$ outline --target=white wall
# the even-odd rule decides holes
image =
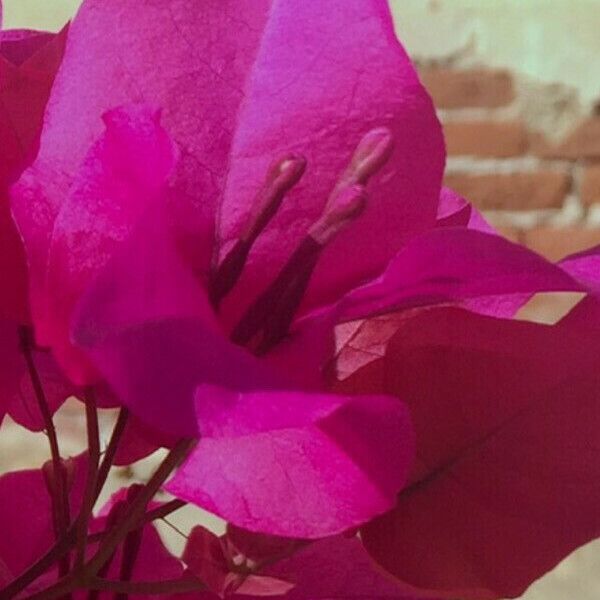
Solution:
[[[459,62],[475,62],[505,67],[548,83],[561,82],[579,89],[581,101],[588,104],[600,99],[600,0],[390,0],[399,35],[412,55],[422,59],[445,60],[453,58]]]

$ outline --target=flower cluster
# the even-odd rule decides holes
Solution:
[[[51,459],[39,469],[0,476],[0,599],[27,599],[266,596],[305,600],[361,597],[490,599],[516,595],[578,546],[600,535],[600,333],[600,249],[553,264],[498,235],[469,203],[441,185],[445,159],[443,137],[432,103],[395,34],[386,0],[85,0],[73,24],[58,34],[23,31],[0,31],[0,267],[4,284],[0,301],[0,422],[7,414],[26,428],[48,433]],[[170,553],[154,525],[189,502],[226,520],[227,532],[219,538],[199,524],[189,533],[182,556]],[[62,456],[52,417],[68,396],[77,396],[85,407],[89,451],[75,458]],[[169,450],[148,483],[120,490],[103,509],[96,506],[112,465],[130,465],[160,448]],[[561,321],[549,326],[514,318],[533,294],[559,291],[579,292],[584,299]],[[98,407],[120,410],[107,447],[99,442]]]

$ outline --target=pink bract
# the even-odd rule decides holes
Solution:
[[[168,490],[249,530],[299,538],[320,538],[363,525],[364,543],[381,564],[414,587],[441,596],[463,594],[482,599],[516,592],[597,530],[588,498],[576,489],[568,498],[570,531],[559,531],[550,523],[566,516],[556,501],[543,505],[555,463],[570,482],[580,473],[571,469],[599,422],[591,396],[593,341],[564,325],[551,328],[490,318],[511,315],[534,292],[559,290],[596,292],[596,281],[585,265],[552,265],[534,253],[500,238],[467,202],[440,186],[445,156],[440,128],[431,102],[395,35],[387,3],[382,0],[204,0],[201,10],[190,0],[141,3],[137,0],[86,0],[73,24],[66,55],[49,104],[38,158],[12,189],[12,208],[28,253],[32,312],[38,341],[48,345],[74,384],[106,383],[141,423],[124,455],[129,458],[147,452],[146,435],[157,445],[182,436],[201,439],[168,485]],[[336,324],[396,312],[383,331],[374,325],[375,338],[363,354],[376,347],[375,360],[350,362],[349,379],[332,390]],[[285,189],[286,197],[261,227],[224,297],[215,300],[215,280],[237,246],[269,210],[257,208],[264,185],[291,181],[290,171],[299,176]],[[405,396],[416,419],[420,461],[404,493],[414,442]],[[573,381],[587,422],[579,425],[565,403],[577,401],[566,384]],[[570,441],[562,427],[568,423],[579,432],[563,465],[559,451]],[[522,450],[527,473],[540,464],[545,480],[518,478]],[[464,479],[480,500],[472,501],[455,482]],[[580,471],[586,478],[596,465],[594,454]],[[541,525],[532,514],[541,504],[546,511]],[[357,173],[372,161],[378,165],[361,178]],[[481,550],[485,556],[474,566],[468,559]],[[554,447],[544,453],[542,439],[553,439]],[[515,513],[495,520],[506,506]]]
[[[15,189],[13,207],[28,249],[32,270],[34,315],[43,338],[47,318],[36,313],[51,292],[45,285],[50,240],[55,236],[57,219],[91,144],[101,135],[101,114],[125,103],[143,101],[163,108],[164,124],[182,151],[172,182],[171,209],[177,224],[177,235],[195,270],[205,274],[215,253],[222,256],[244,224],[269,163],[289,151],[304,153],[311,167],[302,182],[290,195],[249,258],[242,280],[223,306],[225,320],[230,323],[275,275],[322,209],[324,201],[361,136],[374,127],[389,125],[395,135],[396,149],[385,172],[372,185],[376,202],[371,202],[358,227],[349,230],[324,251],[308,293],[306,304],[332,300],[366,277],[376,275],[408,236],[434,224],[444,157],[441,132],[431,104],[406,55],[394,37],[389,12],[382,0],[354,0],[350,11],[346,2],[329,0],[328,5],[279,1],[205,2],[201,11],[181,0],[163,7],[155,4],[140,12],[137,1],[119,2],[118,18],[110,2],[87,0],[71,27],[69,47],[53,93],[38,160]],[[339,258],[350,250],[360,259],[349,272]],[[159,73],[153,69],[157,39],[163,49]],[[63,285],[71,289],[69,264],[61,266]],[[35,222],[25,212],[25,207],[38,207]],[[311,33],[300,26],[311,21]],[[110,35],[88,35],[105,29]],[[145,162],[143,152],[133,159]]]
[[[29,429],[41,430],[44,426],[30,381],[21,347],[19,328],[30,324],[30,315],[27,291],[28,268],[24,249],[10,212],[8,187],[34,159],[37,152],[44,111],[54,77],[62,59],[67,33],[66,28],[58,34],[23,30],[0,30],[0,138],[2,142],[2,153],[0,157],[0,275],[4,284],[0,301],[0,423],[6,411],[17,421]],[[53,413],[69,394],[69,386],[60,374],[49,354],[32,350],[40,374],[46,385],[49,408]]]
[[[600,500],[600,487],[595,476],[600,464],[597,431],[600,424],[600,408],[597,401],[599,338],[566,322],[552,326],[490,318],[454,308],[440,308],[416,312],[396,321],[396,333],[387,344],[384,354],[339,384],[341,391],[360,393],[392,393],[407,398],[417,435],[417,459],[409,486],[400,494],[394,510],[363,528],[362,537],[368,550],[387,569],[402,580],[438,596],[484,599],[519,596],[525,588],[577,547],[600,535],[600,520],[595,508]]]

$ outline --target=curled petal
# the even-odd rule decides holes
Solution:
[[[57,358],[71,379],[79,384],[88,384],[95,376],[92,367],[71,344],[69,337],[69,325],[72,312],[78,300],[95,275],[102,269],[120,242],[127,238],[140,216],[162,194],[167,179],[176,161],[177,152],[166,132],[159,124],[160,113],[143,106],[115,109],[105,114],[106,132],[90,149],[71,190],[61,207],[53,227],[52,235],[48,242],[47,262],[42,265],[43,273],[35,270],[40,267],[34,261],[30,262],[33,282],[32,299],[36,332],[41,343],[51,346]],[[14,206],[15,217],[27,243],[29,233],[37,235],[37,214],[32,209],[17,202]],[[43,279],[41,290],[34,283]]]
[[[266,365],[242,349],[230,343],[219,329],[205,292],[189,268],[184,265],[176,247],[163,211],[158,207],[144,215],[131,235],[117,250],[83,295],[74,313],[71,328],[72,338],[106,380],[117,396],[146,425],[168,434],[194,437],[198,432],[194,409],[194,392],[199,385],[206,383],[247,390],[277,385],[279,380]]]
[[[477,298],[515,294],[521,296],[541,291],[582,291],[582,285],[558,266],[552,264],[533,252],[498,236],[479,231],[453,227],[436,229],[414,238],[391,261],[383,275],[374,281],[352,291],[342,302],[342,313],[345,320],[407,308],[447,303],[455,303]]]

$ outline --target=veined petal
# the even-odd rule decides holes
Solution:
[[[305,155],[309,168],[299,184],[291,191],[267,230],[259,237],[242,278],[223,308],[234,313],[268,284],[321,213],[326,200],[361,137],[374,127],[388,126],[394,137],[395,149],[385,168],[369,187],[369,200],[365,212],[324,250],[307,290],[305,309],[328,303],[366,279],[377,276],[410,235],[434,225],[445,155],[441,131],[433,106],[406,54],[395,35],[387,3],[382,0],[328,0],[321,2],[276,0],[263,33],[260,49],[248,80],[246,96],[239,115],[225,195],[219,214],[219,241],[223,252],[238,235],[250,209],[251,201],[272,158],[290,151]]]
[[[54,223],[51,238],[47,240],[48,246],[47,262],[36,264],[34,256],[30,262],[32,285],[32,304],[37,337],[42,344],[51,346],[58,360],[71,379],[78,384],[85,385],[96,377],[93,369],[77,349],[73,348],[69,339],[69,325],[74,307],[90,282],[106,263],[120,242],[126,239],[145,210],[159,199],[176,161],[177,152],[166,132],[159,124],[160,114],[144,106],[114,109],[104,115],[106,132],[92,147],[78,174],[77,178]],[[37,233],[37,214],[30,206],[17,203],[12,207],[26,242],[31,232],[34,246]]]
[[[237,111],[244,94],[244,81],[255,57],[271,0],[204,0],[200,10],[196,0],[172,0],[166,3],[134,0],[85,0],[70,27],[68,48],[52,93],[38,158],[14,194],[18,204],[28,202],[39,217],[28,236],[49,237],[55,219],[91,144],[102,134],[101,115],[114,107],[134,103],[146,103],[163,108],[165,125],[183,151],[174,183],[173,207],[183,238],[190,242],[187,248],[195,258],[197,269],[205,270],[210,262],[213,238],[215,210],[229,163],[231,140],[236,127]],[[44,244],[36,252],[44,254]]]
[[[229,420],[238,426],[208,432],[166,487],[176,496],[194,503],[245,529],[289,537],[316,538],[337,533],[358,525],[393,504],[396,494],[403,486],[411,462],[414,439],[406,412],[401,402],[384,396],[345,398],[342,406],[325,417],[318,418],[327,396],[277,391],[249,396],[230,408]],[[259,417],[246,412],[243,406],[249,406],[258,399],[258,406],[272,405],[274,416],[278,405],[284,416],[276,418],[271,428],[256,421]],[[301,412],[310,420],[317,417],[315,424],[302,424]],[[203,407],[200,403],[199,417],[201,421]]]

